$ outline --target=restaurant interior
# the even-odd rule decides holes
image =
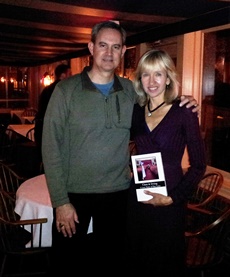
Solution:
[[[141,55],[146,51],[153,48],[166,50],[173,59],[180,77],[180,94],[193,96],[200,106],[199,118],[200,128],[206,149],[207,157],[207,173],[218,172],[222,176],[217,180],[221,184],[216,191],[212,191],[212,196],[210,202],[195,207],[202,209],[211,209],[218,207],[224,217],[223,221],[229,226],[225,241],[221,243],[221,258],[214,269],[202,272],[203,275],[190,275],[195,276],[211,277],[216,275],[224,277],[230,275],[230,216],[225,214],[226,209],[230,209],[230,75],[230,1],[200,0],[195,2],[191,0],[168,1],[154,0],[130,1],[111,0],[49,1],[32,1],[0,0],[0,123],[5,132],[15,131],[19,134],[17,138],[17,151],[7,155],[8,162],[16,163],[17,174],[22,176],[21,184],[39,176],[39,180],[44,172],[37,153],[33,135],[30,138],[28,132],[34,128],[34,119],[37,109],[40,94],[45,87],[54,81],[54,68],[61,63],[68,64],[71,68],[72,74],[80,73],[84,67],[90,65],[91,59],[87,46],[93,25],[104,20],[112,20],[118,22],[127,32],[127,50],[123,59],[116,72],[118,75],[132,80],[136,65]],[[182,166],[186,169],[189,165],[186,150]],[[0,135],[0,147],[3,143],[2,135]],[[1,163],[3,159],[3,153],[1,149]],[[49,207],[50,214],[51,203],[46,203]]]

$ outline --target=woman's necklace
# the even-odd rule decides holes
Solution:
[[[162,102],[162,103],[152,110],[150,110],[150,100],[149,98],[147,106],[148,110],[148,116],[150,117],[154,111],[155,111],[161,107],[163,104],[164,106],[165,101]]]

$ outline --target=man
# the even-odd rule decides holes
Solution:
[[[35,140],[38,147],[41,148],[41,145],[42,133],[44,116],[47,108],[48,103],[55,87],[56,85],[59,81],[71,76],[71,70],[69,65],[65,64],[59,64],[55,69],[54,73],[55,77],[55,81],[51,84],[44,88],[40,96],[39,101],[38,107],[38,111],[35,118]]]
[[[45,117],[44,124],[42,152],[45,172],[54,210],[53,247],[56,254],[60,253],[57,258],[56,265],[60,263],[64,264],[65,272],[74,268],[75,262],[77,269],[84,267],[84,261],[92,264],[87,268],[88,272],[91,268],[94,275],[97,271],[102,276],[108,276],[107,268],[111,268],[113,272],[119,273],[122,267],[122,255],[124,243],[125,221],[127,194],[130,183],[129,155],[128,148],[130,135],[131,119],[136,96],[131,80],[114,75],[114,71],[118,66],[126,50],[125,42],[126,33],[118,24],[110,21],[97,24],[92,30],[91,40],[88,45],[89,50],[93,58],[93,65],[84,69],[82,73],[60,82],[55,86],[55,91],[50,100]],[[93,241],[89,244],[94,246],[93,249],[86,248],[87,240],[87,232],[91,217],[93,221]],[[197,102],[193,100],[190,106]],[[184,103],[188,102],[187,98]]]

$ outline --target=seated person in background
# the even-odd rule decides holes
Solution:
[[[62,80],[66,78],[71,76],[71,70],[69,65],[63,64],[59,64],[55,69],[55,81],[51,84],[43,89],[39,99],[38,110],[38,111],[35,118],[35,132],[34,134],[36,143],[38,147],[40,152],[41,152],[41,143],[42,137],[43,121],[44,117],[50,98],[57,83]]]

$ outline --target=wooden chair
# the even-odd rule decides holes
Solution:
[[[16,192],[21,183],[25,181],[25,178],[24,178],[20,176],[8,165],[4,163],[0,162],[0,189],[10,194],[11,195],[15,198]]]
[[[22,112],[21,116],[21,120],[22,119],[24,124],[29,124],[34,123],[34,120],[37,113],[37,110],[33,108],[27,108]]]
[[[16,145],[18,140],[18,136],[16,132],[10,129],[6,128],[4,132],[3,130],[0,134],[0,161],[4,161],[5,163],[12,164],[15,162],[15,155]]]
[[[204,274],[209,273],[223,261],[225,256],[224,249],[226,244],[229,239],[230,227],[230,209],[227,205],[224,210],[214,216],[207,215],[203,218],[202,225],[199,220],[199,225],[190,226],[185,233],[186,245],[186,254],[187,276],[201,276],[199,277],[210,276]]]
[[[21,117],[31,116],[35,116],[37,112],[37,110],[33,108],[27,108],[22,112]]]
[[[0,191],[0,250],[2,257],[0,261],[0,277],[7,276],[40,276],[47,273],[49,269],[49,253],[50,247],[44,247],[41,245],[42,237],[42,225],[47,222],[47,218],[20,220],[18,216],[14,211],[15,204],[14,200],[8,194],[3,191]],[[33,238],[33,230],[35,225],[39,225],[40,232],[38,245],[35,245]],[[28,226],[30,231],[27,230]]]
[[[219,171],[216,171],[205,174],[199,184],[196,191],[194,193],[189,201],[188,206],[189,209],[193,209],[200,210],[200,209],[209,210],[209,207],[211,207],[213,201],[218,194],[219,190],[220,190],[224,180],[223,176]]]
[[[29,140],[34,142],[35,141],[34,136],[34,131],[35,127],[32,128],[27,132],[26,136]]]
[[[42,163],[41,159],[40,150],[37,144],[34,139],[34,127],[28,131],[26,135],[27,139],[27,141],[19,144],[17,146],[17,160],[16,162],[17,166],[17,170],[20,174],[21,176],[25,176],[25,178],[31,178],[35,176],[40,174],[41,170],[41,163]]]

